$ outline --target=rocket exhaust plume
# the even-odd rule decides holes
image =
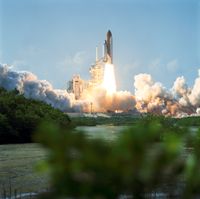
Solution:
[[[112,64],[106,63],[105,66],[104,72],[103,87],[107,92],[108,95],[111,95],[116,92],[116,83],[114,69],[114,65]]]
[[[113,49],[112,34],[110,30],[107,32],[107,36],[104,45],[105,50],[104,59],[105,63],[104,70],[103,87],[106,91],[109,96],[114,94],[116,91],[116,84],[114,68],[113,61]]]

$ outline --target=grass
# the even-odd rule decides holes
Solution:
[[[16,191],[19,193],[37,192],[48,189],[48,174],[43,174],[36,172],[36,166],[39,160],[44,160],[46,157],[46,153],[44,149],[40,145],[36,144],[13,144],[11,145],[0,145],[0,197],[6,194],[2,192],[6,192],[9,195],[11,191],[13,196]]]
[[[49,178],[48,174],[40,173],[36,172],[36,166],[39,160],[44,160],[47,156],[46,151],[38,144],[12,144],[8,145],[0,145],[0,198],[4,198],[5,193],[9,197],[11,192],[14,197],[15,193],[37,193],[49,189]],[[129,116],[114,116],[110,118],[97,117],[99,118],[73,118],[72,121],[78,125],[89,126],[95,125],[99,125],[103,124],[105,125],[109,124],[116,125],[124,125],[129,126],[129,124],[136,124],[140,119]],[[187,126],[194,125],[194,118],[187,118],[178,120],[170,118],[164,121],[171,126],[171,122],[181,126]],[[195,118],[195,122],[196,126],[199,126],[200,117]],[[188,123],[184,123],[186,119]],[[91,131],[91,135],[95,134]],[[106,132],[104,136],[108,135]],[[113,126],[108,126],[111,128]]]

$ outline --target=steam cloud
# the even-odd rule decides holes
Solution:
[[[175,115],[179,114],[180,110],[180,106],[174,98],[172,94],[163,87],[161,83],[157,82],[155,82],[149,74],[140,74],[135,76],[135,80],[134,84],[135,88],[135,94],[137,103],[136,105],[137,109],[141,112],[152,112],[158,114],[171,115]]]
[[[132,110],[135,108],[135,99],[133,95],[130,92],[126,91],[118,91],[111,95],[108,95],[105,89],[100,87],[99,87],[88,90],[87,90],[83,93],[82,100],[87,99],[87,102],[85,102],[85,105],[83,109],[85,111],[90,111],[91,105],[91,103],[94,110],[98,112],[103,112],[110,111],[121,110],[125,111]],[[89,102],[90,102],[90,103],[86,103]]]
[[[181,106],[194,109],[197,111],[195,112],[199,114],[200,110],[200,77],[197,77],[194,84],[192,88],[188,88],[184,77],[178,77],[176,80],[172,89],[176,96],[178,100],[181,105]]]
[[[49,104],[55,108],[59,109],[66,112],[77,112],[84,111],[89,112],[92,106],[93,111],[98,112],[104,112],[108,110],[114,111],[119,110],[127,111],[129,110],[143,112],[149,112],[166,115],[181,116],[193,114],[200,114],[200,77],[197,77],[192,88],[189,88],[184,77],[178,77],[175,81],[172,89],[168,90],[159,82],[155,82],[150,74],[141,74],[134,76],[135,97],[129,91],[118,91],[112,95],[108,95],[105,89],[99,87],[88,90],[85,91],[81,99],[77,101],[73,94],[69,93],[65,90],[54,89],[48,81],[44,80],[39,80],[35,75],[30,72],[22,71],[18,72],[13,70],[10,66],[4,64],[0,64],[0,86],[8,90],[12,90],[16,89],[27,98],[39,100]]]
[[[59,90],[53,89],[52,85],[47,81],[45,80],[38,80],[36,76],[30,72],[23,71],[17,72],[13,70],[7,65],[1,65],[0,63],[0,86],[10,91],[15,89],[17,90],[27,98],[29,98],[42,101],[51,105],[55,108],[59,109],[63,111],[77,111],[81,108],[79,105],[75,103],[74,96],[73,94],[69,94],[67,91],[63,90]]]
[[[174,84],[171,90],[169,91],[164,88],[161,83],[155,82],[149,74],[139,74],[134,77],[135,81],[134,82],[135,89],[136,105],[137,109],[141,112],[152,112],[160,114],[169,115],[180,116],[184,116],[197,113],[200,113],[200,77],[197,78],[194,85],[192,89],[187,86],[184,76],[179,77],[175,80]]]

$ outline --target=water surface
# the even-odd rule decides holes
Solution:
[[[123,126],[105,125],[98,125],[96,126],[80,126],[76,127],[76,130],[84,132],[89,138],[99,138],[110,141],[115,140],[120,134],[124,129],[128,128],[128,126]]]

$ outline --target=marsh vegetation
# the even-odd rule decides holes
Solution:
[[[70,198],[119,198],[123,196],[138,198],[198,198],[200,195],[200,155],[200,121],[199,117],[193,117],[180,119],[168,118],[158,116],[148,115],[142,118],[115,117],[107,119],[103,118],[98,121],[108,125],[91,127],[91,122],[95,125],[99,123],[92,118],[83,118],[69,119],[67,115],[42,103],[26,99],[22,96],[14,92],[7,92],[1,89],[0,101],[2,105],[0,108],[0,130],[1,140],[12,143],[13,139],[17,142],[33,141],[42,144],[0,145],[0,182],[2,189],[15,194],[16,191],[22,193],[38,191],[43,191],[45,195],[38,195],[39,198],[61,198],[65,197]],[[124,122],[126,127],[116,126],[112,126],[117,121],[123,122],[123,120],[132,122]],[[89,124],[92,129],[89,133],[89,127],[83,127],[75,128],[76,126]],[[35,168],[45,173],[35,173]],[[102,133],[94,129],[101,129]],[[117,131],[113,133],[114,127]]]

